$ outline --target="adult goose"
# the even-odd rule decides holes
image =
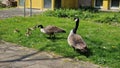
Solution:
[[[20,33],[20,30],[16,28],[16,30],[15,28],[13,32],[16,33]]]
[[[78,52],[78,50],[83,53],[87,52],[87,48],[86,44],[80,35],[76,34],[79,24],[79,18],[74,18],[74,19],[76,23],[75,27],[71,30],[68,36],[68,39],[67,40],[69,45],[75,49],[73,50],[77,50]]]
[[[42,29],[40,29],[41,32],[46,34],[50,36],[50,38],[55,38],[55,34],[58,33],[65,33],[67,32],[63,29],[55,26],[50,25],[45,27],[42,26],[44,25],[38,25],[38,27]]]

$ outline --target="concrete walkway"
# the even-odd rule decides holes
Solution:
[[[59,56],[56,55],[52,53],[42,52],[32,49],[20,46],[21,45],[15,45],[17,44],[10,43],[3,41],[0,40],[0,68],[104,68],[97,65],[87,62],[79,61],[75,61],[72,59]],[[11,8],[13,9],[1,10],[0,11],[0,19],[9,18],[9,17],[18,16],[24,16],[24,15],[22,7],[21,9],[17,8]],[[37,10],[33,10],[33,14],[37,14],[42,12],[43,11]],[[27,13],[25,14],[29,15],[29,9],[27,9]]]
[[[0,19],[2,19],[16,16],[24,16],[24,9],[22,8],[12,8],[8,9],[0,10]],[[40,10],[33,9],[32,12],[33,15],[43,12],[44,11]],[[30,9],[26,9],[26,16],[30,16]]]
[[[12,44],[14,43],[9,43],[4,41],[0,41],[0,68],[103,68],[99,66],[88,62],[78,61],[73,60],[69,58],[65,58],[60,56],[58,56],[52,53],[42,52],[40,52],[36,50],[20,46],[21,45]]]

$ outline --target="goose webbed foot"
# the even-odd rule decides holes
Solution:
[[[54,33],[52,38],[56,39],[55,38],[55,35]]]
[[[49,35],[49,39],[55,39],[55,34],[53,35]]]

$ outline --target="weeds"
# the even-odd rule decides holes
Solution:
[[[97,12],[99,11],[95,12],[89,12],[92,10],[86,9],[81,9],[77,10],[73,9],[56,9],[55,11],[51,11],[51,10],[44,12],[43,16],[44,15],[47,16],[60,17],[65,17],[72,18],[76,16],[82,19],[86,20],[90,20],[91,22],[91,20],[95,22],[102,23],[110,23],[108,24],[116,23],[120,23],[119,17],[120,19],[120,13],[118,12],[114,13],[110,15],[109,16],[109,11],[108,13],[104,12]]]

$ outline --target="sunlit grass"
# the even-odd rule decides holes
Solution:
[[[115,68],[119,68],[120,67],[119,63],[120,64],[120,44],[119,40],[120,42],[120,27],[111,25],[98,23],[93,23],[95,22],[91,21],[80,20],[80,24],[77,33],[81,35],[86,43],[89,49],[91,50],[92,54],[88,58],[83,55],[80,54],[76,52],[68,45],[67,41],[67,37],[70,31],[74,26],[75,24],[73,20],[68,18],[64,18],[50,17],[38,15],[38,16],[29,17],[23,18],[25,17],[17,17],[1,20],[0,21],[0,39],[18,44],[28,47],[37,49],[41,51],[51,51],[55,53],[59,54],[66,57],[76,58],[81,60],[90,61],[95,62],[93,63],[105,65],[109,67]],[[32,33],[29,37],[25,36],[26,30],[27,28],[32,27],[39,24],[41,24],[44,26],[50,25],[54,25],[62,28],[66,30],[66,33],[56,35],[56,39],[52,40],[47,38],[48,36],[40,32],[38,28],[37,29],[32,31]],[[16,29],[20,30],[20,33],[14,33],[14,30]]]

